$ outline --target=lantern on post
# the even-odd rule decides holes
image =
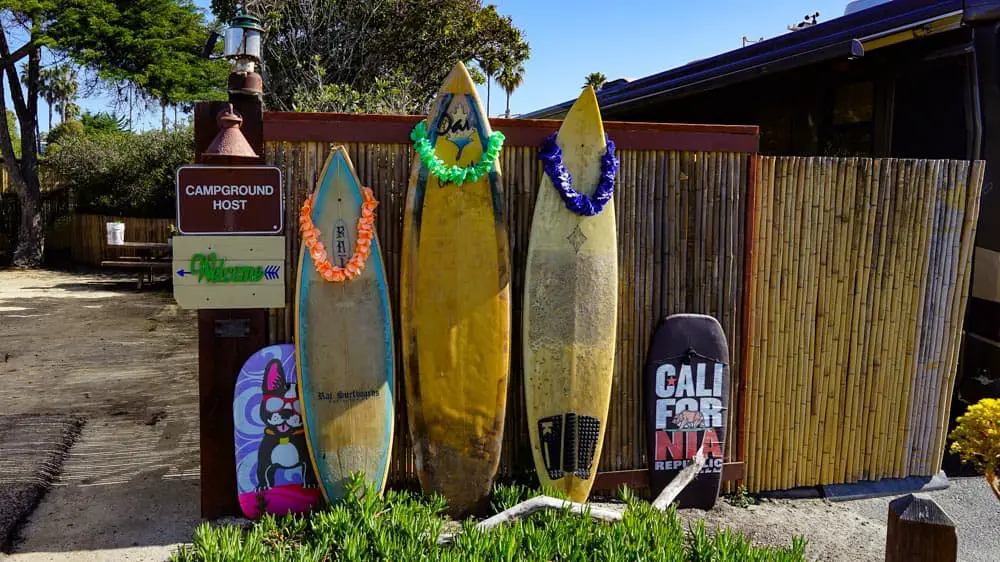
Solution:
[[[262,61],[262,34],[263,30],[260,20],[254,16],[246,14],[240,14],[234,18],[230,26],[224,31],[224,52],[223,56],[234,63],[234,68],[229,77],[228,88],[230,93],[241,94],[262,95],[262,80],[255,67]]]

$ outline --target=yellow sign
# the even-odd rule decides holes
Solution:
[[[175,300],[182,308],[195,309],[279,308],[285,307],[285,238],[281,236],[174,236],[173,241],[173,283]]]

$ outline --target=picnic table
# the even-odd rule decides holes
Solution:
[[[172,244],[161,242],[124,242],[120,244],[115,244],[114,247],[136,249],[137,256],[121,256],[114,260],[105,260],[100,263],[105,267],[126,267],[139,269],[138,287],[141,291],[143,285],[144,275],[148,275],[149,283],[151,283],[154,270],[170,269],[172,264]]]

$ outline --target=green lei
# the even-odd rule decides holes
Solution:
[[[443,181],[460,185],[466,182],[475,182],[492,170],[504,142],[504,135],[499,131],[495,131],[490,135],[486,148],[477,164],[466,167],[448,166],[434,153],[434,149],[427,137],[427,126],[425,120],[420,120],[410,135],[414,143],[414,148],[431,174]]]

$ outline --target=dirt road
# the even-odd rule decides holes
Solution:
[[[176,543],[188,540],[198,520],[198,423],[195,315],[177,308],[166,290],[137,292],[134,277],[0,270],[0,396],[1,412],[9,417],[26,414],[66,414],[85,420],[80,434],[65,459],[60,477],[22,529],[11,560],[163,560]],[[31,427],[20,427],[17,431],[32,432]]]

